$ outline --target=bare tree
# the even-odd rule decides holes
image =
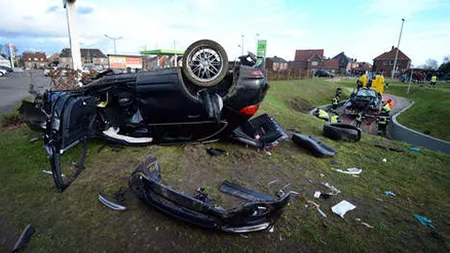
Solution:
[[[439,65],[438,66],[438,62],[436,60],[429,58],[423,66],[424,69],[437,70]]]

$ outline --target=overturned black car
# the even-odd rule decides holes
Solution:
[[[345,114],[356,114],[363,111],[366,115],[377,115],[381,109],[382,99],[381,95],[372,89],[366,88],[359,88],[356,93],[353,93],[348,101],[345,105]]]
[[[276,121],[267,115],[262,115],[254,120],[248,121],[257,111],[269,87],[263,74],[263,61],[251,53],[240,57],[240,61],[229,63],[225,50],[217,43],[209,40],[201,40],[192,44],[185,52],[183,60],[183,67],[157,70],[150,72],[117,75],[113,74],[105,75],[77,89],[64,91],[49,91],[43,94],[42,105],[28,105],[25,109],[37,109],[33,118],[33,125],[43,125],[45,129],[44,142],[46,151],[51,162],[52,174],[58,191],[62,192],[71,184],[83,168],[89,138],[99,138],[126,145],[172,144],[212,141],[227,137],[233,137],[238,140],[264,148],[268,147],[287,137]],[[72,175],[63,179],[60,160],[62,154],[79,144],[84,145],[81,159]],[[33,115],[29,111],[25,110],[24,114]]]

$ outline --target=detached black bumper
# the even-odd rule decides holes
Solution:
[[[244,188],[227,181],[223,183],[220,189],[224,192],[248,200],[245,203],[235,208],[225,209],[219,206],[215,206],[211,205],[205,201],[186,195],[174,190],[167,186],[160,183],[160,170],[156,158],[150,156],[142,163],[137,167],[130,178],[129,183],[134,194],[145,203],[156,208],[165,213],[178,219],[201,227],[236,233],[252,232],[266,229],[279,217],[283,209],[289,202],[290,194],[288,193],[278,199],[271,196]]]

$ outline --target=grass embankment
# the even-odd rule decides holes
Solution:
[[[408,85],[400,82],[391,82],[388,88],[383,92],[390,94],[404,97],[412,99],[415,103],[412,107],[403,113],[397,118],[400,123],[408,127],[416,130],[450,142],[450,84],[446,83],[438,83],[435,88],[430,88],[428,84],[424,84],[423,87],[418,84],[411,85],[410,95],[407,94]],[[346,80],[339,83],[347,87],[355,87],[355,80]]]
[[[128,147],[117,153],[108,147],[97,153],[103,141],[91,141],[85,169],[74,183],[62,195],[56,192],[51,177],[40,171],[49,166],[40,142],[30,143],[29,139],[42,135],[25,128],[0,131],[0,243],[0,251],[6,251],[12,242],[28,222],[32,222],[37,230],[28,247],[31,252],[159,252],[310,252],[315,251],[330,252],[449,252],[450,216],[449,156],[424,150],[418,153],[409,151],[405,145],[365,134],[359,143],[337,142],[321,137],[322,121],[298,111],[306,104],[315,105],[328,103],[333,96],[336,85],[319,80],[307,80],[288,82],[274,82],[260,110],[274,115],[285,129],[295,129],[303,134],[316,135],[338,151],[334,158],[318,159],[289,141],[283,142],[272,151],[272,155],[236,144],[218,143],[208,145],[227,150],[230,156],[209,157],[204,150],[207,145],[187,145],[166,147],[156,146],[135,148]],[[275,179],[282,179],[280,186],[291,183],[288,189],[299,191],[305,198],[293,198],[272,232],[249,233],[247,237],[207,231],[175,220],[145,206],[130,194],[126,195],[127,212],[117,212],[107,209],[97,201],[98,191],[112,192],[127,184],[127,178],[134,167],[150,153],[154,153],[160,161],[163,182],[192,195],[197,187],[205,186],[216,203],[229,206],[231,198],[217,191],[222,180],[228,179],[256,190],[272,194],[265,185]],[[316,200],[329,217],[324,218],[313,208],[305,208],[306,199],[311,199],[315,190],[328,192],[319,182],[328,182],[343,192],[326,200]],[[344,220],[332,213],[330,207],[345,199],[358,207],[346,214]],[[412,217],[415,212],[432,219],[441,237],[437,239],[423,226]],[[353,167],[364,169],[359,178],[332,171],[331,167],[343,169]],[[408,150],[403,153],[395,153],[373,147],[377,142]],[[63,156],[66,162],[73,161],[80,152],[79,148]],[[372,229],[360,225],[356,218],[373,225]],[[394,191],[396,197],[384,197],[384,190]],[[385,157],[388,163],[380,162]],[[303,102],[295,104],[293,100]]]

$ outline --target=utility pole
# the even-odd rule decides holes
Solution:
[[[259,35],[261,34],[257,33],[256,34],[256,50],[255,51],[257,55],[258,47],[258,43]]]
[[[116,49],[116,41],[122,39],[121,35],[120,37],[111,37],[106,34],[104,34],[104,36],[112,40],[113,40],[114,48],[114,54],[117,54]]]
[[[12,45],[13,44],[9,43],[8,44],[10,59],[11,68],[14,68],[14,59],[13,61],[14,54],[14,50],[12,49]]]
[[[396,53],[394,61],[393,69],[391,75],[391,79],[395,78],[394,77],[394,73],[396,69],[397,61],[398,57],[399,49],[402,33],[404,23],[405,19],[403,18],[402,17],[402,21],[399,37],[397,47]]]
[[[82,66],[81,61],[81,56],[76,27],[75,17],[76,15],[76,9],[75,4],[76,0],[63,0],[63,4],[64,8],[66,8],[69,37],[71,50],[72,60],[72,68],[75,70],[81,70]]]
[[[178,63],[177,62],[177,55],[175,51],[176,51],[176,43],[175,39],[173,43],[174,47],[174,58],[175,56],[174,61],[174,67],[177,67]]]
[[[241,45],[241,55],[244,55],[244,35],[241,35],[242,40]]]

